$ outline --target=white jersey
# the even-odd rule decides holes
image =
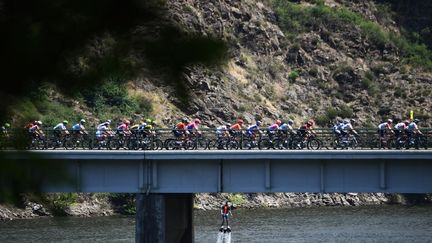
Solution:
[[[227,126],[223,125],[216,128],[216,134],[221,135],[219,134],[223,134],[228,130]]]
[[[98,128],[96,132],[96,136],[99,137],[105,134],[106,131],[108,131],[108,127],[104,125],[105,126],[98,126]]]
[[[56,130],[67,130],[66,126],[62,123],[57,124],[53,129]]]
[[[391,129],[389,128],[391,128],[389,123],[387,122],[385,122],[378,125],[378,127],[379,130],[385,130],[387,128]]]
[[[347,131],[352,131],[353,129],[353,127],[351,123],[346,123],[348,124],[343,124],[341,128],[342,130]]]
[[[402,131],[406,129],[407,127],[404,122],[399,122],[401,123],[397,123],[394,128],[400,131]]]

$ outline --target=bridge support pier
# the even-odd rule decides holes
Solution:
[[[160,242],[175,243],[189,243],[194,242],[193,221],[193,194],[154,194],[136,193],[136,243],[156,243]]]

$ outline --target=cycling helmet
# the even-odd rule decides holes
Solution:
[[[352,123],[356,122],[356,120],[354,119],[350,119],[351,124]]]
[[[310,126],[312,126],[314,124],[310,121],[309,120],[306,124]]]
[[[275,123],[279,125],[282,123],[281,120],[277,119]]]
[[[195,125],[196,124],[200,124],[202,122],[197,118],[195,119],[194,120]]]
[[[259,126],[261,125],[261,121],[256,121],[256,125]]]
[[[9,128],[10,126],[10,124],[9,123],[5,123],[4,126],[5,128]]]
[[[124,122],[126,124],[130,124],[130,121],[126,119]]]
[[[311,119],[307,122],[311,122],[310,123],[312,127],[315,123],[313,119]]]
[[[42,121],[36,121],[37,126],[38,125],[42,125],[43,124]]]
[[[86,120],[85,119],[81,119],[80,122],[80,123],[84,124],[82,123],[86,123]]]
[[[350,122],[346,119],[344,120],[343,121],[344,124],[348,124]]]
[[[232,127],[231,126],[231,123],[227,123],[224,125],[228,128]]]
[[[414,119],[413,122],[416,123],[420,122],[420,120],[418,119]]]
[[[182,118],[182,122],[184,123],[188,123],[188,119],[186,118]]]
[[[239,119],[238,118],[237,123],[242,124],[245,122],[241,119]]]
[[[388,119],[387,121],[388,123],[392,123],[394,121],[392,119]]]
[[[146,121],[144,121],[148,124],[151,124],[152,122],[152,120],[150,119],[146,119]]]
[[[290,125],[294,124],[294,122],[291,118],[289,121],[288,119],[288,124]]]
[[[69,121],[65,120],[61,123],[66,124],[68,124],[68,122]]]
[[[111,122],[112,121],[108,119],[106,122],[106,123],[110,124]]]
[[[410,122],[409,120],[405,120],[404,122],[407,126]]]

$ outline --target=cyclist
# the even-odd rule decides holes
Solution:
[[[333,132],[338,139],[340,139],[340,138],[342,134],[342,129],[344,125],[343,121],[341,120],[337,120],[337,122],[333,127]]]
[[[396,138],[400,138],[405,132],[406,134],[407,128],[410,122],[407,119],[406,121],[402,121],[398,123],[395,125],[393,130],[396,137]]]
[[[225,124],[220,126],[216,128],[216,134],[218,138],[221,138],[229,136],[230,132],[229,134],[229,130],[231,126],[230,122]]]
[[[382,146],[388,143],[388,138],[386,141],[385,139],[385,135],[386,133],[390,133],[394,134],[394,132],[392,129],[392,125],[393,121],[392,119],[388,119],[387,121],[382,123],[378,125],[378,130],[379,136],[380,148],[385,146]],[[390,147],[387,145],[386,145],[386,147]]]
[[[418,119],[414,119],[407,127],[407,134],[410,139],[410,141],[412,141],[411,138],[418,135],[422,135],[422,133],[419,129],[417,124],[421,121]]]
[[[189,134],[193,134],[195,133],[200,134],[199,127],[199,126],[201,123],[201,121],[197,118],[192,121],[194,122],[189,123],[186,127],[187,131]]]
[[[72,126],[72,130],[73,134],[78,135],[87,134],[87,132],[84,126],[84,125],[86,122],[86,120],[85,119],[81,119],[79,122]]]
[[[117,127],[116,132],[118,134],[121,136],[126,136],[130,135],[129,127],[130,123],[130,121],[126,119]]]
[[[102,141],[106,139],[107,137],[111,135],[111,131],[110,126],[111,121],[110,120],[106,120],[108,121],[102,123],[97,126],[96,134],[96,138],[100,141]]]
[[[378,125],[378,132],[380,136],[381,140],[382,139],[387,131],[391,131],[389,132],[394,133],[392,129],[392,125],[393,121],[392,119],[388,119],[387,121],[382,123]]]
[[[299,127],[298,131],[297,132],[303,139],[304,142],[310,134],[315,134],[315,131],[313,129],[314,124],[315,124],[313,120],[311,119],[306,122],[306,123]]]
[[[105,120],[107,121],[100,123],[102,124],[97,125],[96,129],[99,130],[97,129],[104,127],[102,126],[109,127],[111,123],[111,120],[107,119],[109,120]]]
[[[27,128],[28,126],[28,132],[31,137],[35,138],[39,138],[44,139],[44,133],[41,126],[43,125],[42,121],[34,121],[34,122],[26,126]]]
[[[156,122],[155,121],[151,119],[147,119],[146,122],[145,126],[143,128],[143,132],[144,136],[148,136],[156,133],[154,131],[153,129],[155,128],[156,124]]]
[[[278,131],[281,124],[282,123],[281,120],[277,119],[274,124],[271,125],[267,127],[267,133],[269,137],[269,138],[271,141],[274,137],[277,131]]]
[[[58,141],[56,142],[60,142],[60,141],[64,136],[69,134],[69,130],[68,132],[66,125],[68,124],[68,121],[66,120],[62,121],[64,122],[59,123],[55,126],[53,127],[54,135],[57,137]]]
[[[279,129],[283,134],[288,135],[293,133],[293,131],[294,131],[292,126],[294,125],[294,121],[291,119],[289,119],[287,123],[282,123],[284,124],[280,125]]]
[[[260,127],[261,123],[262,122],[258,120],[255,124],[249,126],[246,130],[246,134],[250,139],[251,137],[251,140],[255,142],[256,134],[257,133],[261,133]]]
[[[235,136],[239,134],[241,133],[239,132],[241,132],[244,121],[242,119],[238,119],[236,123],[229,127],[229,134],[230,132],[231,136]]]
[[[172,131],[175,137],[178,138],[184,137],[186,134],[186,128],[188,123],[188,119],[186,118],[182,118],[182,120],[174,126],[173,130]]]
[[[355,134],[353,135],[358,136],[358,134],[356,130],[355,131],[352,125],[355,121],[354,119],[349,119],[351,120],[345,119],[343,122],[343,127],[342,125],[340,132],[341,130],[341,137],[343,142],[347,142],[348,141],[348,137],[350,133]]]

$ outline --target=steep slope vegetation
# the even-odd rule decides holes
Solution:
[[[128,117],[137,120],[150,116],[168,126],[181,116],[201,117],[206,125],[211,126],[242,117],[248,122],[260,119],[269,124],[275,118],[294,119],[298,124],[305,119],[315,118],[320,126],[326,126],[339,116],[357,118],[362,126],[371,126],[387,118],[406,118],[409,111],[414,110],[415,116],[427,121],[423,125],[430,124],[432,84],[432,54],[427,44],[422,44],[427,31],[417,34],[397,23],[403,16],[396,5],[389,5],[384,1],[292,1],[270,0],[262,1],[185,0],[181,1],[166,1],[166,18],[191,35],[199,35],[223,40],[229,45],[229,57],[223,67],[208,68],[193,62],[185,64],[183,69],[177,70],[183,77],[184,82],[180,85],[167,82],[166,62],[158,66],[151,65],[147,62],[149,57],[141,55],[146,48],[138,45],[128,49],[130,54],[126,61],[132,63],[140,63],[138,75],[126,79],[126,84],[119,85],[111,79],[100,87],[82,92],[77,96],[70,96],[66,98],[57,91],[55,86],[45,86],[41,88],[44,92],[39,105],[27,107],[28,100],[16,107],[29,110],[17,112],[21,117],[40,117],[50,120],[61,119],[73,113],[73,119],[84,116],[95,122],[99,119]],[[117,41],[113,36],[106,34],[90,41],[81,54],[72,64],[71,69],[84,70],[94,58],[107,52]],[[137,26],[130,39],[150,39],[163,35],[163,30],[149,24]],[[170,55],[187,55],[178,44],[176,35],[169,35],[162,44],[167,48],[164,58],[168,60]],[[189,103],[177,94],[181,92],[190,91]],[[412,5],[412,9],[426,7],[422,5]],[[64,110],[60,114],[48,110]],[[425,12],[412,11],[421,15]]]
[[[379,5],[372,1],[351,2],[347,1],[314,1],[295,3],[287,1],[268,1],[264,2],[248,1],[237,2],[227,1],[188,1],[184,2],[171,2],[172,16],[189,29],[223,38],[231,44],[231,60],[223,71],[209,73],[201,69],[191,71],[189,79],[197,97],[193,106],[184,111],[214,120],[216,119],[229,120],[240,115],[251,122],[255,117],[278,118],[295,118],[298,122],[309,117],[314,117],[321,125],[325,125],[337,116],[358,118],[364,126],[375,124],[386,117],[401,118],[407,117],[407,112],[412,109],[419,118],[429,119],[431,99],[431,51],[424,44],[413,42],[402,34],[392,18],[393,14],[387,5]]]

